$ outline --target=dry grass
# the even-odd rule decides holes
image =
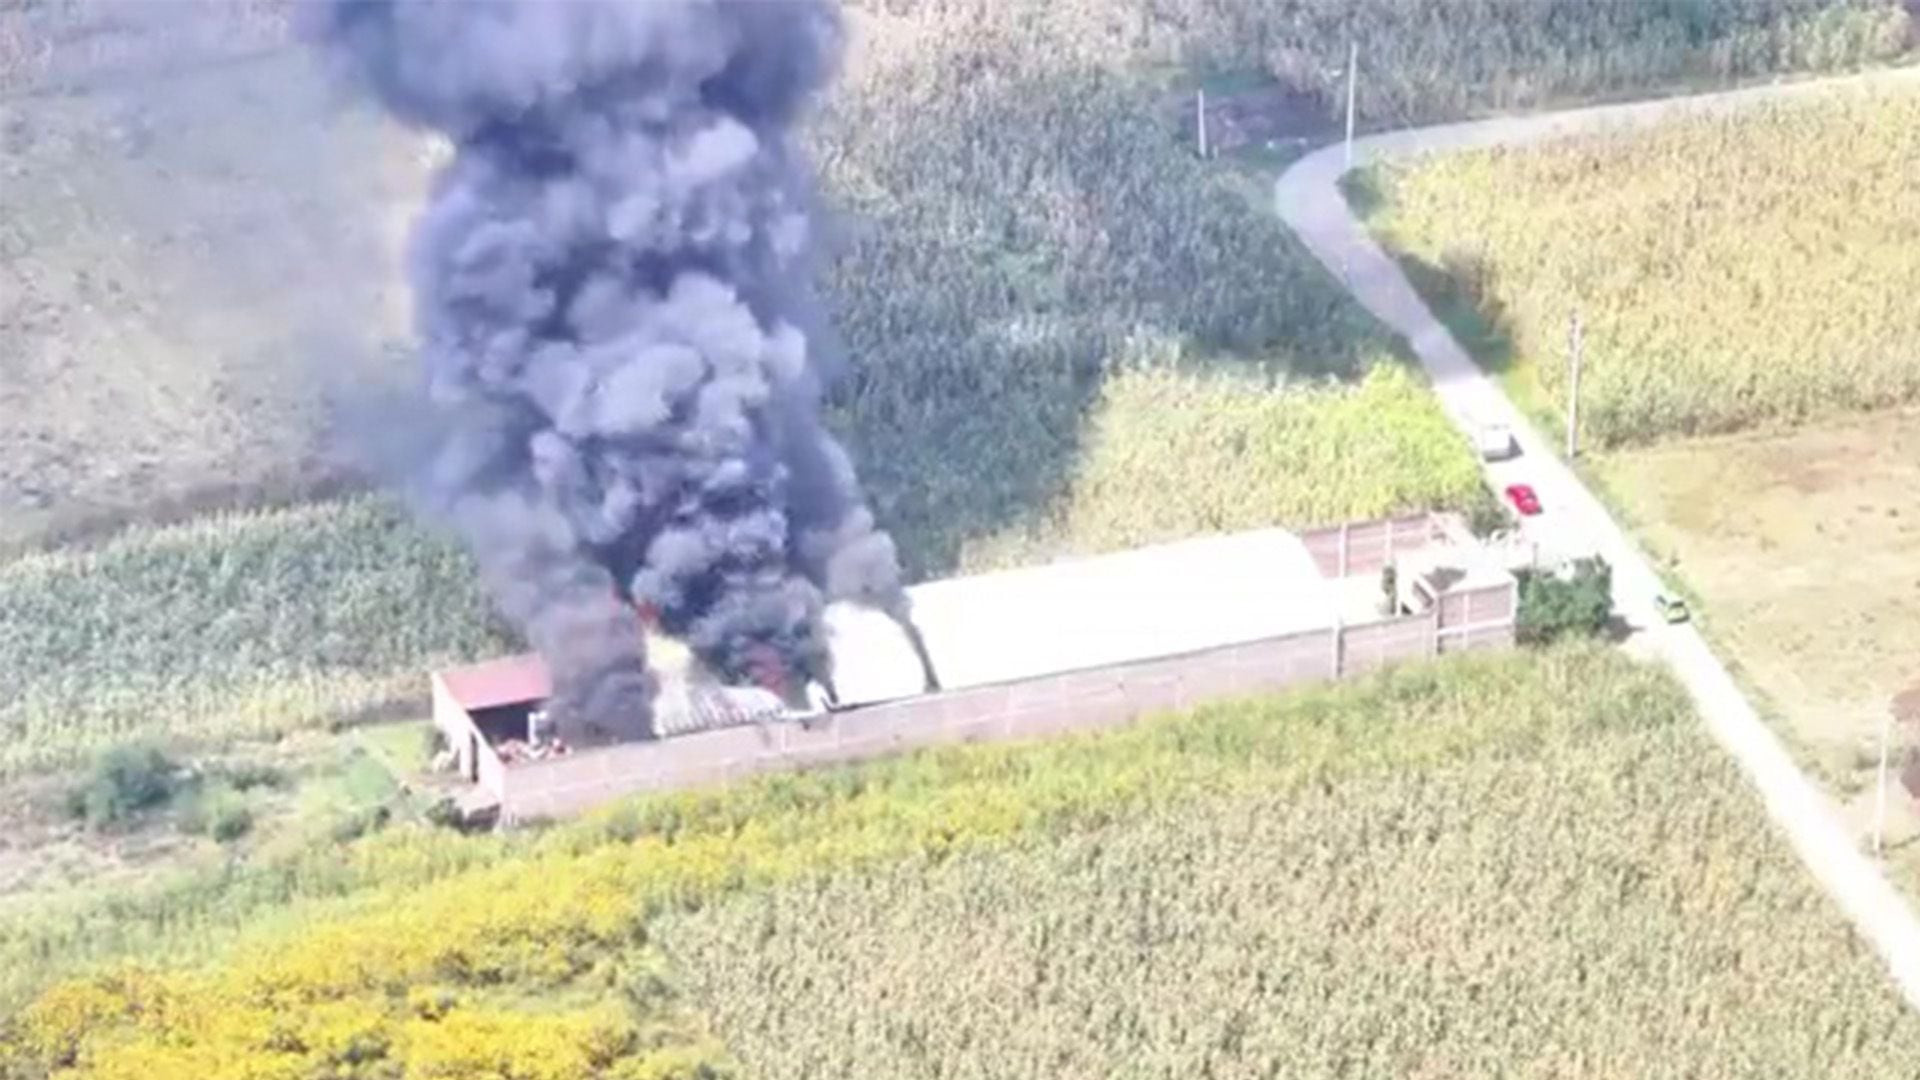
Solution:
[[[396,366],[377,347],[400,330],[397,279],[387,271],[395,252],[398,201],[408,189],[405,161],[363,115],[334,114],[303,57],[296,54],[136,81],[131,87],[0,101],[0,183],[7,209],[0,221],[0,413],[0,546],[75,523],[219,487],[243,496],[250,485],[289,484],[330,468],[321,451],[325,393],[342,383],[377,381]]]
[[[1920,487],[1920,413],[1892,412],[1770,433],[1704,439],[1606,456],[1593,467],[1648,543],[1702,599],[1705,627],[1731,654],[1747,681],[1763,695],[1786,736],[1846,802],[1856,825],[1866,828],[1882,719],[1894,694],[1920,680],[1920,515],[1912,496]],[[1899,840],[1918,828],[1896,788]]]

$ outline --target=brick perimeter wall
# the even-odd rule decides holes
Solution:
[[[482,782],[500,796],[503,822],[567,816],[611,799],[643,791],[678,789],[738,779],[759,772],[848,762],[934,745],[1043,736],[1116,727],[1147,714],[1185,709],[1202,703],[1374,671],[1391,663],[1462,651],[1514,646],[1515,584],[1453,593],[1428,612],[1336,629],[1332,628],[1182,655],[979,688],[943,692],[829,714],[807,727],[792,721],[705,731],[505,768],[483,751]],[[1413,550],[1433,541],[1435,524],[1425,515],[1349,526],[1346,536],[1348,574],[1377,572],[1391,551]],[[1340,528],[1303,535],[1317,564],[1339,563]]]
[[[1418,550],[1435,542],[1440,526],[1431,515],[1422,514],[1309,530],[1298,535],[1323,577],[1334,578],[1378,574],[1394,554]],[[1346,550],[1344,573],[1341,557],[1343,537]]]
[[[1117,727],[1149,713],[1184,709],[1207,701],[1262,692],[1331,677],[1334,663],[1334,631],[1330,629],[1168,658],[978,688],[939,693],[830,714],[808,727],[792,722],[724,729],[614,747],[574,757],[520,765],[505,771],[502,816],[510,822],[567,815],[619,796],[646,790],[669,790],[736,779],[759,772],[854,761],[926,746],[1040,736]]]
[[[569,815],[614,798],[646,790],[670,790],[735,780],[759,772],[855,761],[935,745],[1033,737],[1117,727],[1146,715],[1373,670],[1392,662],[1431,656],[1441,649],[1434,612],[1341,629],[1328,629],[1159,659],[978,688],[944,692],[830,714],[807,726],[791,722],[723,729],[609,748],[569,758],[519,765],[504,771],[501,790],[503,819],[512,822]],[[1494,647],[1503,643],[1497,634],[1462,637],[1452,648]]]

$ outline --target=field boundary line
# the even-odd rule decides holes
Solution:
[[[1496,491],[1510,483],[1527,482],[1537,490],[1548,512],[1524,522],[1524,532],[1549,558],[1600,554],[1614,567],[1615,604],[1650,653],[1665,661],[1686,688],[1711,735],[1734,759],[1801,860],[1888,969],[1909,1007],[1920,1011],[1920,925],[1913,908],[1848,833],[1827,794],[1801,770],[1693,625],[1667,625],[1654,611],[1653,598],[1664,586],[1634,541],[1504,392],[1466,353],[1349,208],[1338,186],[1347,169],[1345,145],[1336,142],[1295,161],[1274,183],[1278,214],[1359,303],[1410,343],[1451,421],[1470,435],[1482,423],[1504,423],[1512,429],[1524,452],[1515,460],[1483,464],[1483,475]],[[1720,115],[1764,104],[1920,83],[1920,68],[1899,68],[1865,74],[1385,132],[1353,141],[1352,168],[1426,154],[1522,145],[1576,135],[1631,130],[1675,118]]]

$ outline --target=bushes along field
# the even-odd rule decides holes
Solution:
[[[1537,382],[1541,403],[1558,408],[1566,392],[1565,353],[1569,315],[1581,311],[1585,349],[1580,408],[1583,436],[1603,446],[1730,430],[1913,401],[1920,393],[1920,310],[1907,287],[1920,271],[1920,197],[1910,180],[1920,169],[1920,91],[1901,88],[1845,90],[1814,100],[1536,148],[1471,153],[1388,167],[1374,177],[1381,201],[1374,223],[1396,247],[1425,266],[1430,291],[1457,290],[1511,337],[1514,360]]]
[[[1679,691],[1657,671],[1591,648],[1453,659],[1363,681],[1031,746],[982,746],[637,802],[570,827],[508,839],[401,830],[348,849],[383,866],[378,877],[301,891],[262,912],[220,908],[221,931],[174,918],[147,954],[169,956],[166,938],[218,940],[209,963],[69,979],[36,995],[0,1036],[4,1066],[25,1074],[70,1061],[72,1076],[164,1078],[243,1069],[256,1076],[483,1070],[542,1077],[583,1063],[605,1075],[676,1075],[664,1063],[700,1061],[777,1076],[824,1069],[899,1076],[969,1031],[1000,1031],[999,1010],[1021,1005],[1026,1031],[953,1049],[955,1066],[1000,1075],[1059,1075],[1033,1053],[1044,1039],[1098,1074],[1138,1061],[1248,1076],[1272,1063],[1367,1076],[1397,1066],[1457,1072],[1501,1060],[1517,1075],[1615,1075],[1632,1061],[1670,1064],[1672,1074],[1745,1078],[1818,1060],[1820,1076],[1911,1072],[1917,1033],[1876,967],[1766,829],[1758,807],[1690,719]],[[1025,957],[1034,965],[996,965],[1006,987],[920,973]],[[1218,1011],[1210,994],[1244,990],[1263,1008]],[[11,1001],[48,970],[10,964]]]

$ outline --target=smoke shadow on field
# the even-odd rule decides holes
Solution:
[[[1395,251],[1390,252],[1415,290],[1455,339],[1484,369],[1494,374],[1508,373],[1516,361],[1510,321],[1505,305],[1498,297],[1493,271],[1480,256],[1464,253],[1443,254],[1441,266],[1415,255]]]
[[[1090,454],[1127,456],[1163,452],[1163,448],[1092,443],[1090,425],[1101,413],[1113,380],[1170,368],[1201,379],[1214,374],[1347,381],[1362,375],[1370,363],[1406,359],[1402,346],[1353,303],[1279,222],[1249,210],[1233,222],[1266,250],[1255,266],[1283,279],[1261,298],[1248,289],[1241,318],[1226,310],[1197,320],[1174,297],[1136,308],[1137,296],[1088,299],[1077,311],[1053,307],[1035,297],[1088,292],[1070,270],[1036,282],[1031,262],[1012,252],[946,250],[928,261],[950,263],[1023,297],[1016,310],[944,333],[913,324],[928,285],[911,279],[871,298],[878,311],[848,311],[868,298],[830,287],[827,294],[849,336],[849,366],[831,401],[836,426],[847,434],[881,523],[896,535],[910,579],[943,576],[979,562],[969,551],[1011,536],[1025,536],[1018,558],[1042,558],[1081,546],[1059,523]],[[892,259],[870,249],[843,254],[831,277],[837,282],[888,277],[867,268]],[[1215,211],[1245,203],[1222,191]],[[1266,322],[1261,307],[1282,308],[1283,318]],[[869,335],[870,324],[894,330]]]

